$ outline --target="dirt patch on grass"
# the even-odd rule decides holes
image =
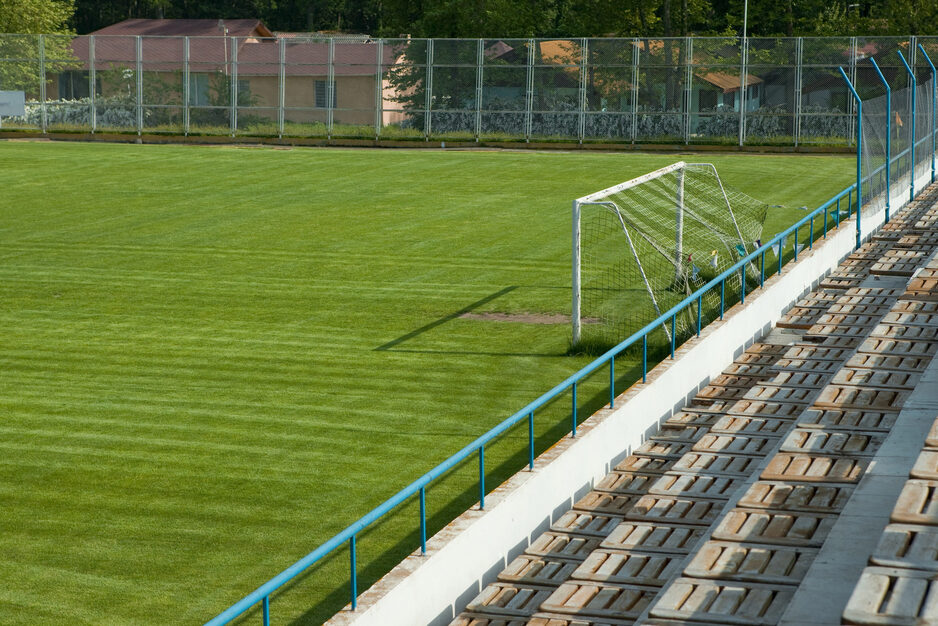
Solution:
[[[460,318],[480,321],[497,322],[509,322],[531,324],[569,324],[571,321],[570,316],[563,314],[521,313],[481,313],[467,312],[459,316]],[[600,321],[595,318],[584,318],[581,323],[597,323]]]

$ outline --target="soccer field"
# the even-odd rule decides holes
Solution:
[[[3,197],[0,207],[0,451],[0,623],[197,623],[213,616],[491,427],[587,363],[587,357],[566,356],[571,327],[462,318],[460,313],[570,313],[570,200],[679,160],[675,155],[462,151],[302,149],[0,142]],[[725,182],[772,205],[764,233],[773,234],[851,183],[852,157],[725,155],[692,155],[686,160],[714,162]],[[348,554],[341,551],[271,603],[276,621],[320,622],[347,601]],[[361,589],[418,546],[415,503],[359,539]],[[469,464],[428,491],[431,533],[476,500],[475,466]],[[485,454],[496,482],[524,463],[526,432],[513,433]],[[541,450],[565,432],[567,406],[558,406],[537,419]]]

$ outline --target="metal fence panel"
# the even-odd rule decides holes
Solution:
[[[275,136],[458,140],[563,140],[632,142],[850,145],[854,140],[855,106],[837,69],[843,67],[863,97],[875,97],[880,89],[867,59],[875,57],[895,90],[911,85],[897,54],[902,51],[924,81],[929,70],[915,48],[919,42],[938,57],[938,37],[749,38],[744,42],[734,37],[547,39],[373,39],[366,37],[177,37],[2,35],[0,39],[0,87],[26,91],[27,116],[0,120],[4,127],[36,130],[150,132]],[[896,109],[900,116],[910,114],[911,100]]]

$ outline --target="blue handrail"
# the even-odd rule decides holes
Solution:
[[[569,389],[576,393],[576,384],[606,364],[610,367],[610,398],[614,398],[614,358],[640,341],[642,346],[642,382],[646,381],[648,335],[666,324],[672,324],[675,317],[690,305],[700,302],[705,293],[719,286],[721,291],[721,319],[724,303],[725,281],[737,273],[742,273],[745,266],[762,256],[771,249],[778,245],[780,267],[784,239],[809,222],[812,230],[815,218],[824,214],[824,238],[828,233],[827,214],[833,206],[836,211],[836,226],[840,225],[840,202],[845,196],[851,205],[854,191],[859,199],[857,184],[853,183],[806,216],[775,236],[638,331],[467,445],[311,552],[266,582],[208,622],[207,626],[219,626],[227,624],[259,603],[264,603],[263,622],[265,626],[269,624],[269,597],[274,592],[337,548],[349,542],[352,572],[351,581],[351,605],[355,609],[357,594],[355,569],[357,535],[374,522],[413,496],[419,494],[420,506],[421,552],[426,552],[426,517],[425,494],[429,484],[471,456],[478,454],[480,477],[480,508],[484,508],[484,446],[523,420],[529,420],[529,440],[530,468],[534,466],[534,449],[533,418],[535,411],[547,405]],[[574,394],[571,435],[576,435],[576,402]],[[673,330],[670,357],[674,359]]]

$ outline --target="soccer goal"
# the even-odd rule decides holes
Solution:
[[[712,164],[679,162],[573,201],[572,223],[573,237],[573,291],[572,318],[574,347],[586,341],[609,345],[622,341],[761,245],[760,239],[768,205],[724,186]],[[690,307],[676,321],[675,331],[683,336],[696,323],[697,307]],[[705,312],[719,305],[719,293],[709,293],[701,304]],[[738,290],[742,279],[738,276],[727,281],[728,290]],[[671,329],[663,328],[669,339]]]

